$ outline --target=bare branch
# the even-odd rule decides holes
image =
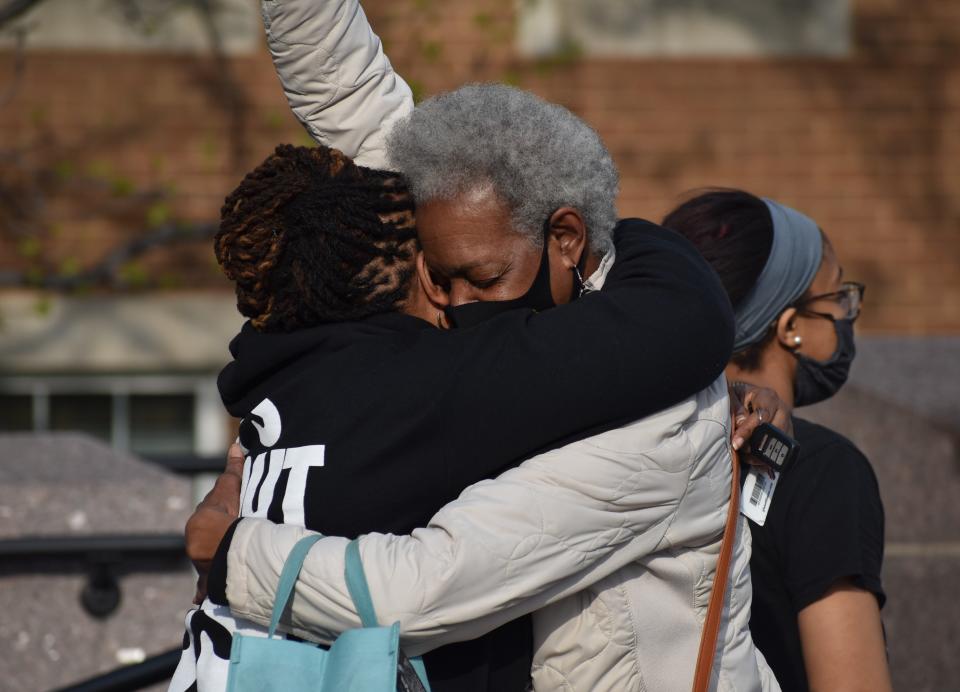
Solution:
[[[218,227],[216,223],[206,223],[187,225],[169,223],[147,232],[113,250],[97,263],[79,272],[66,275],[53,274],[38,276],[31,272],[5,270],[0,272],[0,288],[21,287],[36,288],[66,292],[84,287],[98,286],[123,287],[124,283],[120,275],[122,268],[130,261],[156,247],[188,242],[195,242],[209,240],[216,234]]]
[[[233,163],[238,164],[244,160],[246,152],[245,132],[248,107],[242,85],[237,79],[225,52],[222,34],[216,22],[215,13],[215,3],[210,0],[192,0],[191,4],[198,13],[206,32],[214,62],[214,73],[207,81],[209,87],[216,97],[219,106],[231,121],[228,131],[231,133],[231,151]]]
[[[5,0],[0,3],[0,27],[20,16],[36,5],[40,4],[45,0]]]
[[[53,219],[48,219],[47,209],[53,196],[74,201],[70,219],[82,220],[90,216],[114,221],[125,227],[152,219],[166,218],[164,199],[171,193],[159,185],[139,190],[132,182],[112,173],[106,165],[100,174],[92,169],[76,173],[72,161],[86,159],[86,152],[97,149],[89,136],[74,145],[68,145],[39,116],[34,125],[38,134],[28,142],[13,148],[0,147],[0,237],[11,247],[17,247],[23,264],[17,269],[0,269],[0,287],[23,287],[65,292],[95,287],[120,290],[162,287],[163,280],[147,279],[135,260],[158,248],[187,243],[209,241],[217,232],[216,222],[188,224],[171,221],[148,229],[77,272],[74,260],[58,266],[55,257],[45,257],[47,248],[56,246]],[[245,161],[247,124],[249,107],[243,85],[227,55],[218,21],[219,0],[113,0],[124,12],[123,17],[133,25],[161,20],[169,13],[181,8],[197,13],[204,28],[210,53],[196,60],[195,80],[205,89],[213,105],[226,116],[232,162],[235,167]],[[24,43],[30,29],[17,19],[45,0],[0,0],[0,30],[17,33],[12,82],[0,85],[0,107],[11,102],[26,78]],[[108,128],[112,145],[120,133],[113,124]]]
[[[27,64],[26,56],[27,38],[27,31],[26,27],[20,26],[15,28],[12,32],[17,41],[13,49],[13,76],[10,80],[10,84],[0,94],[0,108],[2,108],[12,101],[23,81],[23,74],[26,70]]]

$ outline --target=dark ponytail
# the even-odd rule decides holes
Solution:
[[[773,225],[767,205],[759,198],[741,190],[719,189],[702,193],[686,201],[669,213],[663,220],[662,225],[677,231],[693,243],[718,274],[732,304],[736,308],[754,286],[768,259],[773,239]],[[732,359],[735,364],[747,370],[757,369],[761,353],[771,337],[772,331],[764,340],[735,354]]]

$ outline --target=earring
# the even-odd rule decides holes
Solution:
[[[575,264],[573,268],[579,287],[578,297],[581,297],[587,290],[586,286],[579,269]]]
[[[797,335],[793,338],[793,342],[795,347],[799,347],[801,345],[802,341],[802,340],[801,336]]]

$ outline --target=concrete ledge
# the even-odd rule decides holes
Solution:
[[[30,292],[0,295],[0,359],[8,373],[26,374],[59,373],[82,374],[155,371],[216,371],[229,361],[228,342],[238,333],[243,321],[232,293],[210,292],[140,296],[54,297],[45,300]]]

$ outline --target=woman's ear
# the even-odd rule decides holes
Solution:
[[[800,334],[796,308],[791,307],[783,311],[777,319],[776,328],[777,341],[787,350],[794,351],[800,348],[803,343],[803,336]]]
[[[430,271],[425,262],[423,251],[418,251],[416,259],[416,269],[419,281],[425,295],[436,308],[441,310],[449,305],[450,301],[448,292],[434,281]]]
[[[556,240],[561,255],[560,259],[568,269],[572,269],[580,264],[583,253],[587,251],[587,232],[586,225],[579,211],[572,207],[561,207],[552,214],[549,220],[548,240]]]

